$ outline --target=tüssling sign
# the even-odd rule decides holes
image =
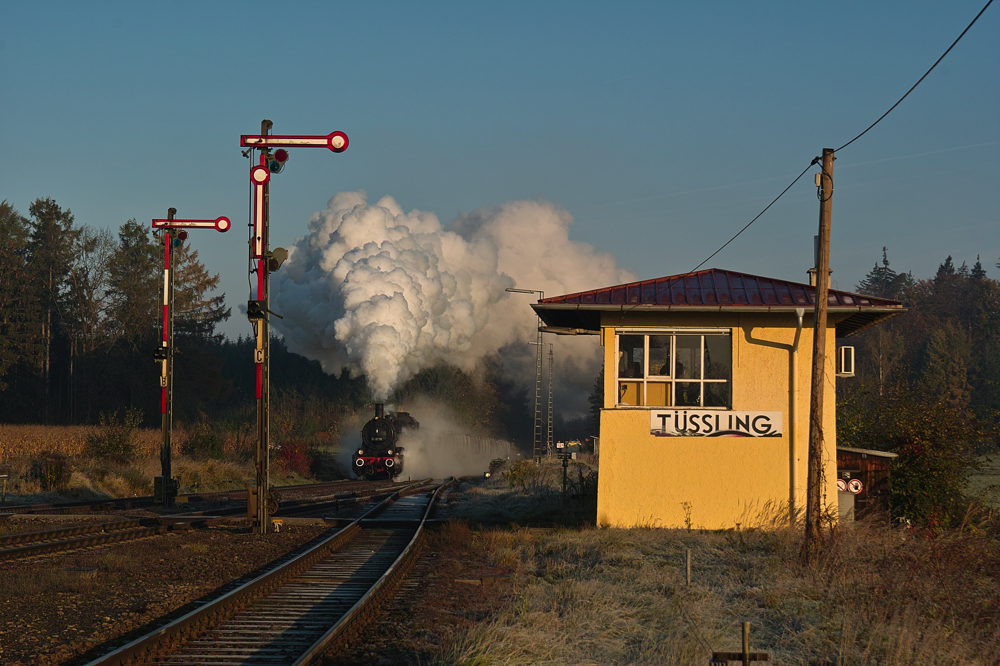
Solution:
[[[782,435],[782,412],[695,410],[668,409],[650,411],[651,425],[651,434],[656,436],[679,437],[778,437]]]

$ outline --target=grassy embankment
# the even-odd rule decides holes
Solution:
[[[509,527],[484,527],[468,532],[465,544],[473,555],[513,572],[512,592],[499,613],[444,646],[442,664],[705,664],[713,651],[739,650],[742,621],[751,621],[751,649],[770,652],[772,662],[787,664],[1000,664],[1000,511],[971,512],[961,530],[929,530],[890,526],[884,518],[836,528],[827,537],[821,562],[811,568],[800,565],[801,528],[791,529],[766,515],[758,517],[757,527],[735,531],[643,529],[599,529],[586,525],[546,531]],[[459,515],[474,525],[499,522],[572,522],[576,515],[563,504],[557,487],[562,471],[548,466],[538,478],[512,489],[499,475],[483,486],[467,490]],[[685,585],[685,550],[692,553],[692,585]]]

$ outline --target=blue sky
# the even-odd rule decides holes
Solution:
[[[371,201],[390,194],[406,209],[434,211],[446,224],[459,213],[519,199],[545,199],[566,208],[576,219],[570,236],[608,251],[645,278],[689,271],[761,210],[824,147],[839,147],[878,117],[916,81],[978,12],[985,0],[945,2],[729,3],[63,3],[6,3],[0,22],[0,85],[3,95],[0,195],[25,214],[31,201],[47,195],[74,212],[78,223],[115,228],[132,217],[146,223],[176,206],[179,217],[232,217],[233,232],[197,232],[191,238],[234,306],[247,298],[245,232],[250,167],[239,151],[239,134],[257,133],[261,118],[271,118],[275,134],[322,134],[341,129],[351,137],[347,153],[298,149],[272,186],[272,245],[288,245],[304,232],[308,217],[338,191],[365,189]],[[927,278],[947,255],[972,264],[980,253],[991,277],[1000,276],[1000,216],[994,203],[1000,174],[1000,8],[991,7],[948,57],[899,108],[867,135],[837,156],[831,259],[835,287],[851,289],[888,247],[893,267]],[[808,175],[748,231],[707,265],[804,282],[819,214],[812,178]],[[223,328],[231,336],[250,331],[246,320],[237,313]]]

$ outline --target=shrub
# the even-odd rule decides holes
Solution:
[[[64,490],[72,475],[72,470],[68,459],[65,455],[54,452],[43,452],[40,457],[32,461],[29,473],[30,478],[39,483],[43,491],[56,490]]]
[[[294,472],[302,476],[308,476],[310,471],[313,460],[305,443],[298,441],[286,443],[282,446],[275,462],[280,467],[286,471]]]
[[[137,444],[135,436],[135,432],[142,420],[142,412],[138,409],[130,408],[125,410],[124,415],[119,417],[118,413],[100,413],[99,429],[86,437],[85,453],[91,457],[100,458],[112,458],[125,461],[135,459],[137,452]]]
[[[533,461],[523,460],[517,460],[510,467],[503,475],[511,488],[519,487],[525,490],[529,484],[537,478],[538,471]]]
[[[489,467],[489,472],[491,477],[496,475],[497,472],[502,469],[507,462],[507,460],[503,458],[495,458],[490,462]]]
[[[223,440],[213,428],[205,421],[201,421],[188,433],[181,447],[182,454],[198,459],[220,459],[224,457],[224,451]]]

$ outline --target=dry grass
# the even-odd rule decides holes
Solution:
[[[440,661],[451,664],[706,664],[712,650],[739,650],[741,622],[752,622],[751,648],[770,652],[772,662],[787,664],[1000,664],[1000,533],[995,523],[980,517],[977,529],[946,533],[894,528],[878,519],[835,530],[828,540],[821,563],[811,569],[799,565],[800,531],[774,527],[715,533],[656,529],[567,529],[546,534],[525,530],[489,530],[473,533],[473,547],[492,564],[516,571],[513,594],[500,614],[466,633],[448,648]],[[685,549],[692,550],[693,584],[685,586]],[[770,524],[770,514],[752,522]],[[485,501],[498,501],[484,492]]]
[[[52,452],[70,456],[78,456],[85,451],[87,436],[100,430],[97,426],[54,426],[32,425],[0,425],[0,464],[13,459],[36,456],[43,452]],[[162,433],[157,429],[141,429],[134,432],[138,455],[142,457],[158,455]]]
[[[137,429],[132,434],[137,454],[134,460],[128,461],[86,456],[87,437],[101,431],[98,426],[66,426],[0,425],[0,474],[7,474],[7,503],[56,502],[70,500],[151,495],[153,491],[153,477],[160,474],[159,452],[162,432],[157,429]],[[252,464],[247,453],[247,437],[239,429],[220,431],[225,460],[203,459],[180,455],[179,450],[187,435],[183,429],[174,428],[173,475],[181,480],[181,492],[223,490],[247,486],[252,476]],[[70,469],[69,482],[57,489],[44,490],[42,482],[32,473],[32,462],[48,452],[66,456]],[[274,479],[275,483],[295,483],[295,479]]]

